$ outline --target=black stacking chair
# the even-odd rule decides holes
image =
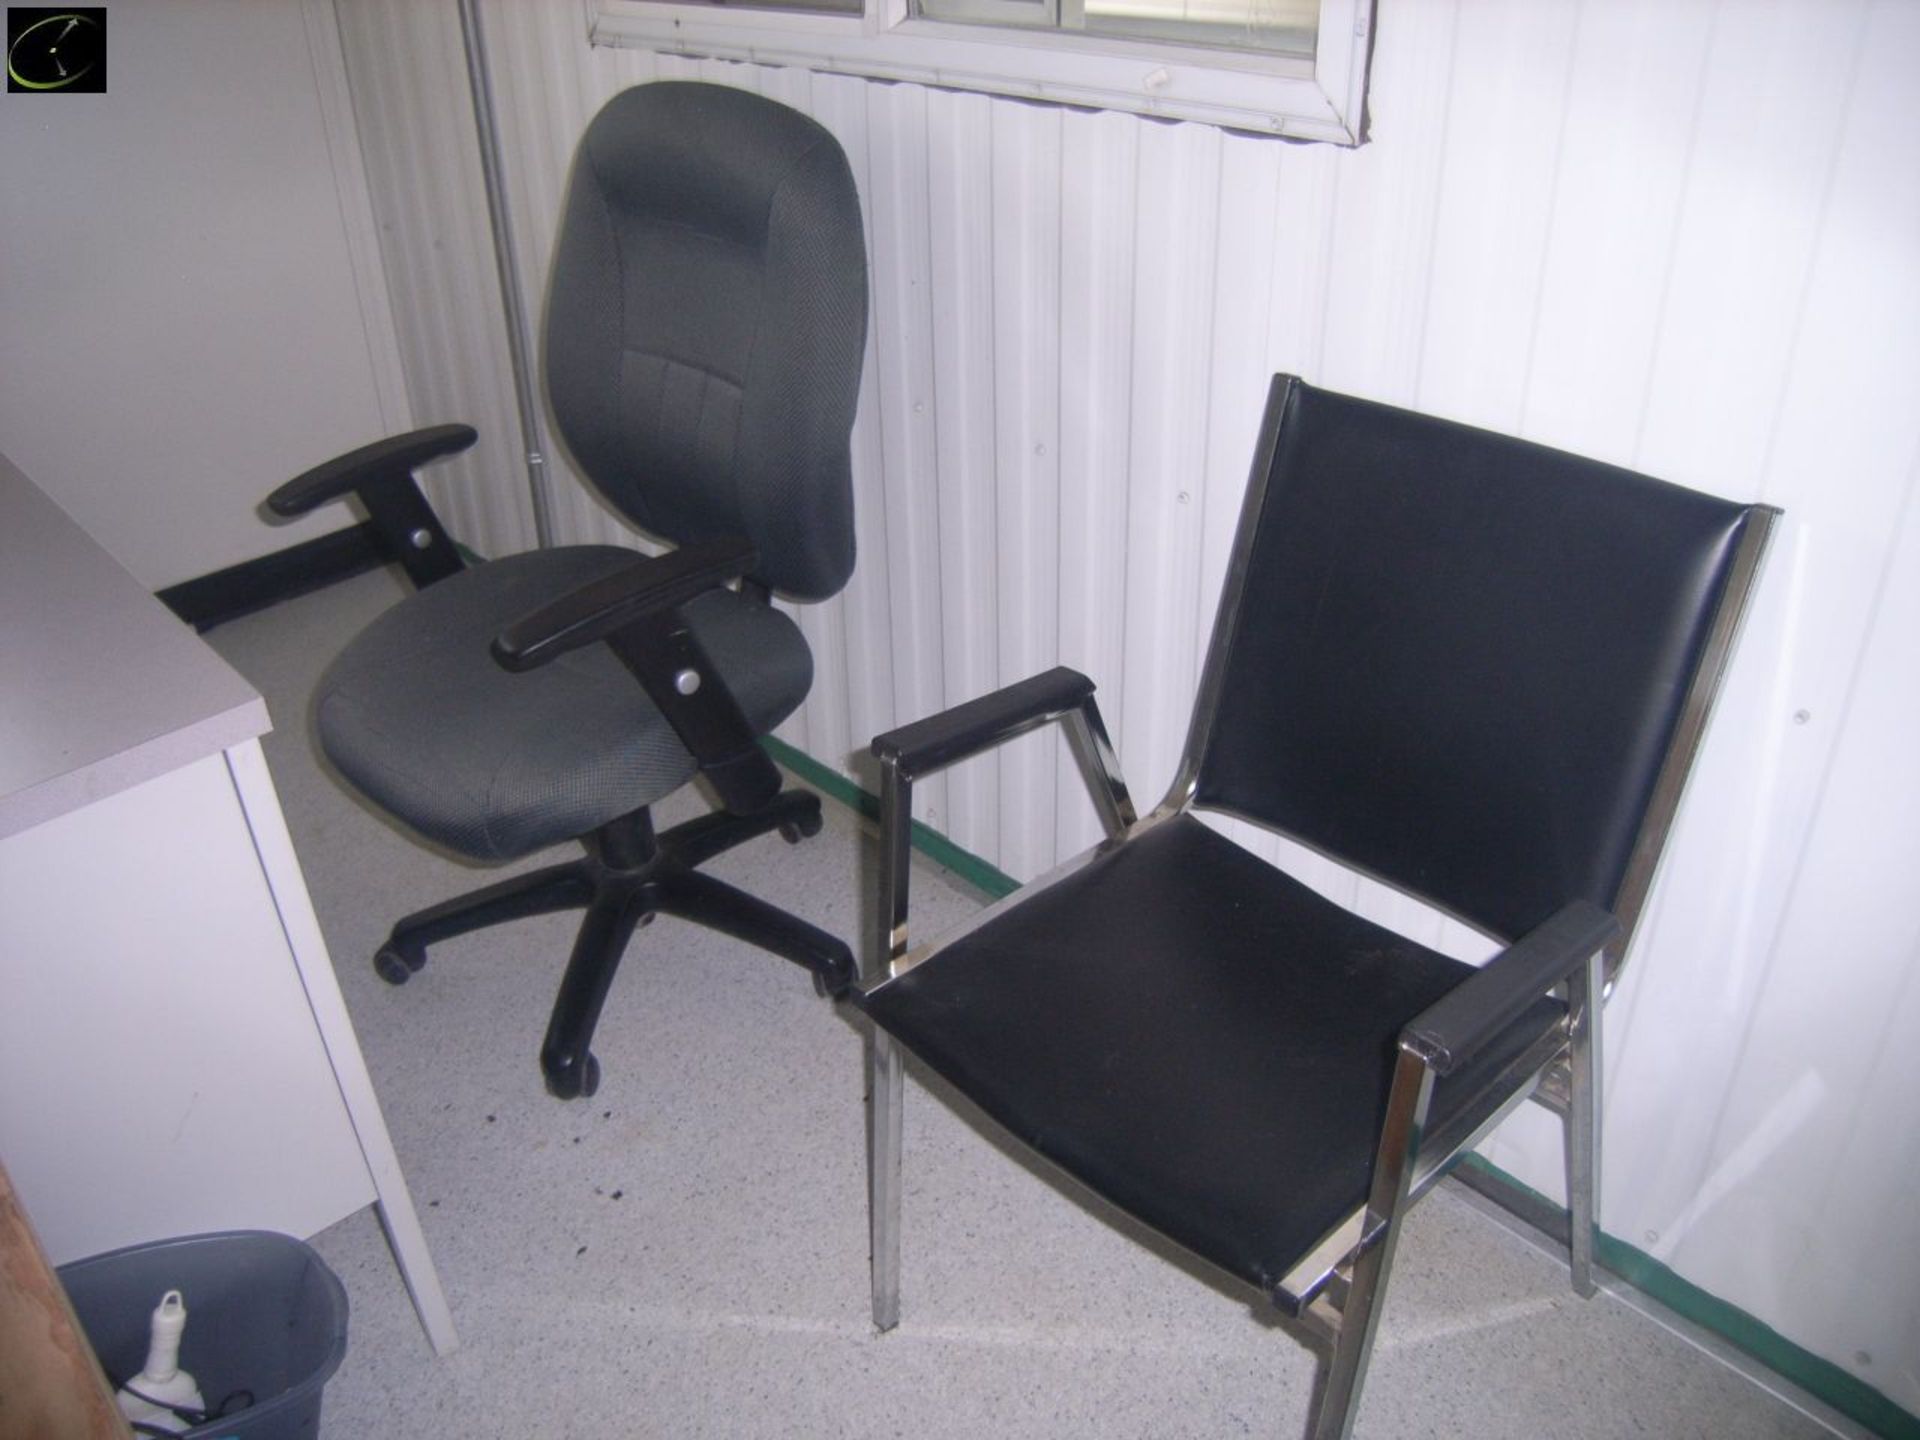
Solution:
[[[1496,1122],[1529,1096],[1565,1117],[1573,1286],[1592,1293],[1600,1008],[1633,931],[1776,511],[1728,502],[1538,446],[1276,378],[1274,382],[1179,777],[1158,810],[1136,820],[1085,677],[1061,668],[874,740],[883,780],[882,973],[865,979],[854,997],[871,1019],[874,1318],[883,1330],[898,1320],[900,1044],[1058,1169],[1333,1342],[1312,1434],[1348,1435],[1403,1214]],[[936,941],[907,948],[907,841],[913,780],[1056,718],[1065,723],[1109,838]],[[1448,912],[1505,947],[1478,970],[1349,913],[1201,823],[1203,809],[1251,820]]]
[[[594,1093],[599,1069],[588,1045],[609,986],[635,926],[665,911],[795,960],[836,994],[852,977],[852,956],[841,940],[697,870],[717,853],[774,829],[793,842],[821,826],[817,797],[789,790],[757,742],[804,700],[812,658],[797,626],[769,598],[822,601],[844,586],[855,558],[849,449],[867,323],[865,252],[859,203],[843,150],[823,127],[787,107],[744,91],[698,83],[655,83],[620,93],[592,121],[578,149],[552,268],[545,338],[547,392],[559,434],[602,498],[643,532],[678,547],[658,558],[603,544],[558,547],[465,567],[412,480],[415,467],[474,442],[467,426],[440,426],[367,447],[288,482],[268,502],[286,515],[353,492],[422,588],[368,625],[322,676],[313,710],[319,743],[334,766],[368,800],[425,838],[472,860],[507,861],[577,838],[586,855],[402,918],[375,963],[395,985],[423,966],[427,945],[483,926],[572,907],[586,910],[540,1055],[549,1090],[564,1098]],[[702,775],[723,807],[656,836],[648,807]]]

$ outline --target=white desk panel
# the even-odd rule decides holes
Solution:
[[[269,730],[265,704],[251,686],[161,604],[5,457],[0,453],[0,835],[8,835]]]
[[[223,756],[217,754],[0,841],[0,966],[7,1001],[0,1009],[0,1148],[51,1258],[57,1264],[128,1244],[208,1230],[258,1227],[309,1236],[376,1199],[373,1186],[257,860]]]
[[[366,1204],[376,1202],[429,1339],[444,1354],[458,1339],[316,921],[257,740],[270,726],[259,694],[0,454],[0,1151],[55,1263],[134,1243],[220,1229],[261,1227],[308,1237]]]

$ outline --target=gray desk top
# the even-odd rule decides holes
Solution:
[[[270,726],[263,700],[252,687],[158,601],[4,456],[0,453],[0,837],[11,835],[267,732]]]

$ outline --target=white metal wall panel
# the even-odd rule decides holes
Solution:
[[[992,209],[991,389],[995,421],[993,587],[998,599],[996,654],[1001,682],[1040,672],[1054,663],[1059,652],[1057,568],[1059,541],[1059,369],[1061,112],[1053,107],[993,105],[989,135]],[[1044,801],[1056,792],[1055,745],[1016,746],[999,765],[1000,852],[1008,865],[1033,874],[1053,863],[1055,810]]]
[[[1131,757],[1128,776],[1149,802],[1168,788],[1184,740],[1197,671],[1196,615],[1202,603],[1200,565],[1206,496],[1209,387],[1216,286],[1243,278],[1219,276],[1217,248],[1222,133],[1206,126],[1149,124],[1140,131],[1131,394],[1127,398],[1130,433],[1127,540],[1122,618],[1126,666],[1116,700],[1117,740]]]
[[[1417,387],[1421,405],[1506,432],[1520,431],[1562,151],[1561,140],[1572,96],[1565,84],[1578,12],[1568,6],[1531,4],[1475,3],[1460,7],[1443,122],[1446,147],[1428,256]],[[1504,158],[1497,169],[1463,161],[1496,151]]]
[[[520,476],[513,390],[491,261],[486,209],[455,14],[451,6],[337,5],[353,100],[369,186],[372,190],[412,414],[421,426],[458,419],[474,424],[482,439],[474,449],[426,471],[427,490],[457,536],[478,548],[509,549],[533,542]]]
[[[867,192],[879,421],[886,529],[881,559],[887,579],[884,604],[891,622],[889,639],[893,678],[893,716],[920,716],[939,710],[945,692],[944,661],[941,500],[936,481],[939,471],[932,267],[931,199],[928,164],[928,92],[917,87],[895,92],[862,86],[878,120],[869,128],[870,187]],[[945,781],[938,777],[923,786],[925,814],[946,820]],[[859,563],[871,566],[875,557],[863,554]]]
[[[872,341],[854,448],[861,564],[845,595],[800,615],[819,667],[816,690],[782,735],[818,759],[872,783],[859,758],[871,733],[1059,661],[1094,675],[1129,778],[1148,804],[1173,774],[1267,378],[1273,370],[1540,439],[1717,492],[1783,504],[1789,517],[1625,983],[1609,1009],[1606,1228],[1920,1413],[1920,1239],[1909,1198],[1916,1187],[1920,930],[1912,727],[1920,705],[1920,522],[1912,502],[1920,449],[1920,6],[1890,0],[1380,0],[1370,145],[1352,152],[930,89],[588,48],[577,6],[486,3],[495,83],[527,294],[539,297],[570,151],[592,110],[623,85],[694,75],[762,90],[817,116],[846,144],[866,206],[873,280]],[[337,0],[418,419],[473,419],[486,437],[455,524],[483,552],[524,546],[530,537],[454,10],[405,0]],[[921,788],[919,814],[966,848],[1024,877],[1091,840],[1095,824],[1055,740],[1036,737]],[[1239,823],[1230,833],[1375,916],[1458,953],[1483,953],[1486,942]],[[1558,1138],[1537,1114],[1507,1126],[1487,1147],[1496,1164],[1557,1193]],[[562,538],[618,538],[622,530],[555,470]]]
[[[983,694],[1001,681],[993,648],[998,634],[999,596],[995,582],[996,496],[993,469],[995,434],[992,339],[991,119],[995,104],[980,96],[936,91],[927,93],[930,244],[937,472],[931,477],[939,498],[941,648],[946,696]],[[964,847],[998,847],[998,792],[996,774],[989,760],[957,767],[946,778],[945,824],[929,819]]]
[[[1539,294],[1531,316],[1525,384],[1525,423],[1565,445],[1614,463],[1632,463],[1648,393],[1650,369],[1670,288],[1669,258],[1693,167],[1694,121],[1714,27],[1713,6],[1654,0],[1582,6],[1565,84],[1566,106],[1558,134],[1558,179],[1543,251]],[[1498,192],[1482,191],[1489,204],[1500,204]]]
[[[1119,401],[1133,393],[1134,276],[1137,248],[1134,217],[1139,204],[1139,122],[1118,114],[1070,112],[1062,117],[1059,346],[1064,357],[1058,377],[1061,521],[1054,570],[1058,584],[1059,661],[1098,678],[1108,698],[1106,722],[1116,734],[1122,716],[1113,700],[1123,693],[1126,659],[1123,625],[1127,578],[1129,407]],[[1075,765],[1057,763],[1054,808],[1057,842],[1065,854],[1076,853],[1099,838],[1100,828]]]
[[[1630,462],[1730,491],[1742,485],[1788,510],[1795,556],[1773,578],[1828,550],[1840,508],[1862,516],[1882,509],[1898,490],[1884,483],[1835,490],[1823,462],[1805,473],[1782,473],[1768,463],[1780,423],[1800,409],[1787,386],[1841,123],[1845,116],[1865,10],[1815,2],[1797,7],[1726,6],[1716,15],[1691,132],[1693,159],[1675,222],[1660,320]],[[1788,717],[1765,702],[1745,706],[1695,798],[1731,817],[1745,813],[1758,827],[1727,830],[1728,845],[1689,848],[1662,900],[1653,936],[1672,961],[1647,975],[1634,1003],[1648,1013],[1752,1013],[1772,979],[1765,957],[1800,849],[1781,824],[1820,776],[1809,764],[1780,769],[1778,736]],[[1614,1217],[1655,1257],[1677,1261],[1718,1228],[1721,1217],[1697,1207],[1712,1188],[1728,1112],[1693,1104],[1672,1109],[1658,1141],[1662,1156]],[[1744,1023],[1705,1030],[1685,1056],[1657,1042],[1662,1026],[1641,1027],[1636,1013],[1617,1064],[1616,1092],[1650,1113],[1695,1073],[1738,1073],[1750,1040]],[[1804,594],[1787,624],[1840,624],[1855,638],[1844,663],[1854,664],[1865,615],[1829,585],[1820,599]],[[1814,654],[1802,652],[1783,678],[1793,694],[1836,693]],[[1768,774],[1770,814],[1753,814],[1740,796],[1755,774]],[[1795,747],[1809,760],[1831,740],[1831,732],[1799,736]],[[1780,647],[1769,657],[1747,656],[1752,678],[1790,658]],[[1737,1141],[1750,1163],[1779,1163],[1748,1136]],[[1789,82],[1812,103],[1783,108],[1774,97]],[[1731,941],[1743,953],[1735,965],[1712,963]],[[1835,1033],[1836,1054],[1854,1039]]]

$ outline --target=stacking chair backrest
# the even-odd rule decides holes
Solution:
[[[1773,512],[1722,500],[1523,441],[1312,388],[1279,376],[1261,439],[1176,797],[1246,817],[1420,898],[1505,941],[1527,933],[1570,899],[1588,899],[1633,926],[1737,618],[1717,603],[1731,581],[1756,565]]]

